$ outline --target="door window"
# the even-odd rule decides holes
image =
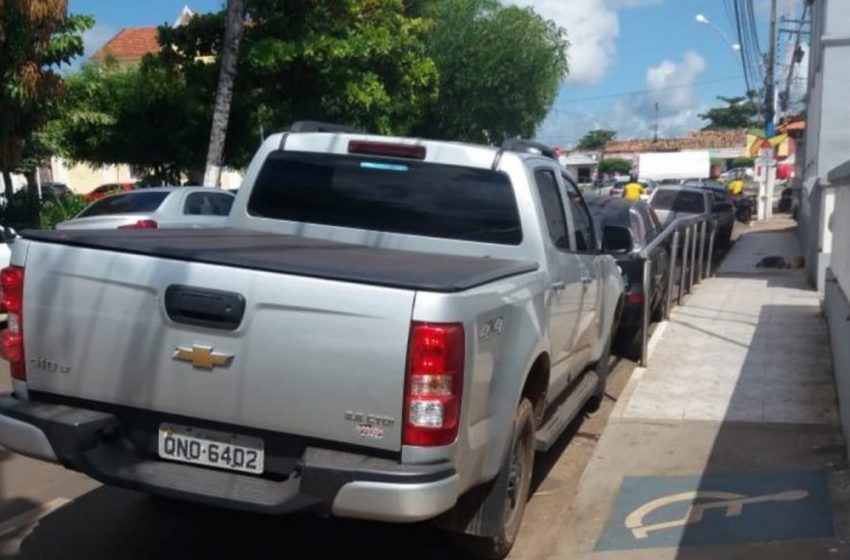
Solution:
[[[222,194],[196,192],[188,195],[184,206],[184,214],[191,215],[216,216],[227,216],[229,213],[234,200],[233,196]]]
[[[540,169],[535,171],[535,180],[546,220],[551,242],[560,249],[569,249],[568,227],[561,197],[558,191],[558,186],[556,176],[550,169]]]
[[[568,204],[570,208],[570,212],[573,218],[573,227],[575,238],[576,250],[580,252],[594,252],[596,246],[592,223],[589,212],[581,194],[575,185],[565,176],[564,178],[566,186]]]

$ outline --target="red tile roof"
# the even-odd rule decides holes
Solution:
[[[119,60],[130,60],[141,59],[145,54],[157,52],[160,48],[157,39],[157,27],[132,27],[123,29],[111,39],[92,56],[92,60],[104,60],[108,55]]]
[[[746,147],[747,129],[730,129],[728,130],[713,130],[692,132],[683,138],[659,139],[656,143],[651,139],[625,140],[614,140],[607,143],[603,151],[608,153],[640,152],[686,150],[740,147]]]

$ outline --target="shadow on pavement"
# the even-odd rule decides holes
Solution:
[[[30,500],[23,498],[11,498],[8,494],[14,489],[6,487],[8,483],[0,474],[0,523],[11,518],[21,514],[38,506],[38,504]],[[13,458],[14,454],[4,449],[0,448],[0,463],[9,461]]]
[[[180,559],[308,557],[314,559],[454,559],[462,556],[452,554],[448,535],[426,524],[400,526],[375,523],[319,518],[312,516],[261,516],[162,499],[120,489],[101,487],[44,518],[21,545],[19,558],[37,560],[155,559],[160,560]]]
[[[777,274],[740,276],[765,283],[764,289],[775,289],[760,308],[750,340],[743,336],[747,348],[734,381],[725,381],[732,388],[726,409],[718,414],[720,422],[701,473],[694,477],[671,477],[669,493],[694,490],[684,504],[665,506],[646,516],[644,523],[658,523],[660,516],[680,521],[679,529],[673,529],[672,537],[678,548],[676,560],[692,560],[724,557],[743,559],[848,558],[846,518],[850,505],[846,475],[846,454],[836,416],[837,410],[828,338],[819,310],[799,273],[777,270]],[[644,536],[644,542],[661,539],[672,530],[656,525],[657,533]],[[728,345],[741,343],[713,333]]]
[[[451,535],[427,523],[399,525],[319,517],[312,515],[267,516],[232,511],[165,499],[111,487],[100,487],[41,519],[39,524],[22,542],[18,558],[27,560],[126,559],[186,560],[234,557],[257,558],[287,556],[340,560],[353,559],[385,560],[396,559],[449,560],[465,558],[465,554],[454,547]],[[537,455],[532,485],[535,492],[554,466],[584,421],[583,415],[565,431],[549,452]]]

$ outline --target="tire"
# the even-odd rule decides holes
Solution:
[[[499,522],[494,535],[485,537],[463,535],[459,536],[459,545],[477,558],[484,560],[500,560],[506,557],[515,543],[529,496],[534,463],[536,425],[535,427],[533,406],[528,399],[523,398],[517,407],[509,449],[499,474],[481,505],[481,509],[496,506],[495,514],[499,516]]]
[[[632,361],[638,361],[640,357],[641,347],[641,327],[638,326],[634,327],[620,329],[617,335],[617,355]]]
[[[731,240],[732,232],[731,230],[727,232],[724,232],[718,240],[717,243],[718,248],[724,250],[728,250],[731,246]]]
[[[599,410],[603,401],[608,377],[610,370],[612,339],[610,334],[602,354],[599,360],[595,365],[593,369],[599,377],[597,387],[592,397],[589,399],[584,408],[584,413],[593,413]]]
[[[667,291],[665,287],[665,291],[662,295],[662,299],[652,312],[651,315],[651,322],[658,322],[663,321],[666,315],[667,305]]]

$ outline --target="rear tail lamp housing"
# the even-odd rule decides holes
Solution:
[[[460,420],[462,393],[464,378],[464,363],[465,345],[463,323],[433,323],[413,322],[411,326],[407,362],[406,382],[404,403],[403,444],[414,446],[441,446],[453,443],[457,437]]]
[[[23,321],[22,312],[23,302],[24,268],[17,266],[11,266],[0,270],[0,289],[2,289],[2,305],[6,308],[8,315],[8,327],[0,332],[0,358],[9,361],[11,374],[14,379],[25,381],[26,377],[23,335]]]
[[[134,223],[118,227],[118,229],[158,229],[158,222],[154,220],[150,219],[142,219]]]

